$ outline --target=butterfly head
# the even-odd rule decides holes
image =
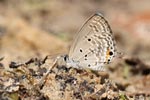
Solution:
[[[69,59],[68,55],[62,55],[58,57],[57,56],[57,61],[58,65],[64,65],[65,66]]]

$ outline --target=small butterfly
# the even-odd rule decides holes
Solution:
[[[103,71],[104,69],[104,64],[110,63],[115,56],[116,54],[116,43],[111,29],[107,21],[106,20],[100,13],[96,13],[87,20],[79,31],[75,39],[72,44],[68,55],[64,55],[59,57],[58,58],[59,61],[63,61],[64,64],[69,67],[72,67],[81,69],[88,68],[92,70],[98,70]]]

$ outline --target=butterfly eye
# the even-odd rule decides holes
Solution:
[[[68,55],[64,55],[63,57],[65,62],[66,61],[68,60]]]
[[[64,58],[64,61],[68,60],[67,59],[66,55]]]

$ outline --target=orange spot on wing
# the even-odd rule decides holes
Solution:
[[[107,48],[106,55],[106,61],[107,63],[109,56],[110,58],[110,50],[111,49]]]

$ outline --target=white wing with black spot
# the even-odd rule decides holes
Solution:
[[[97,13],[95,14],[87,20],[78,33],[74,41],[72,46],[71,47],[69,54],[69,60],[70,60],[72,66],[75,67],[85,68],[89,68],[93,70],[103,70],[101,69],[105,63],[107,63],[111,62],[112,58],[114,57],[116,53],[116,49],[114,37],[112,33],[111,29],[108,23],[104,17],[101,14]],[[75,63],[77,64],[72,64],[72,63],[76,62]]]

